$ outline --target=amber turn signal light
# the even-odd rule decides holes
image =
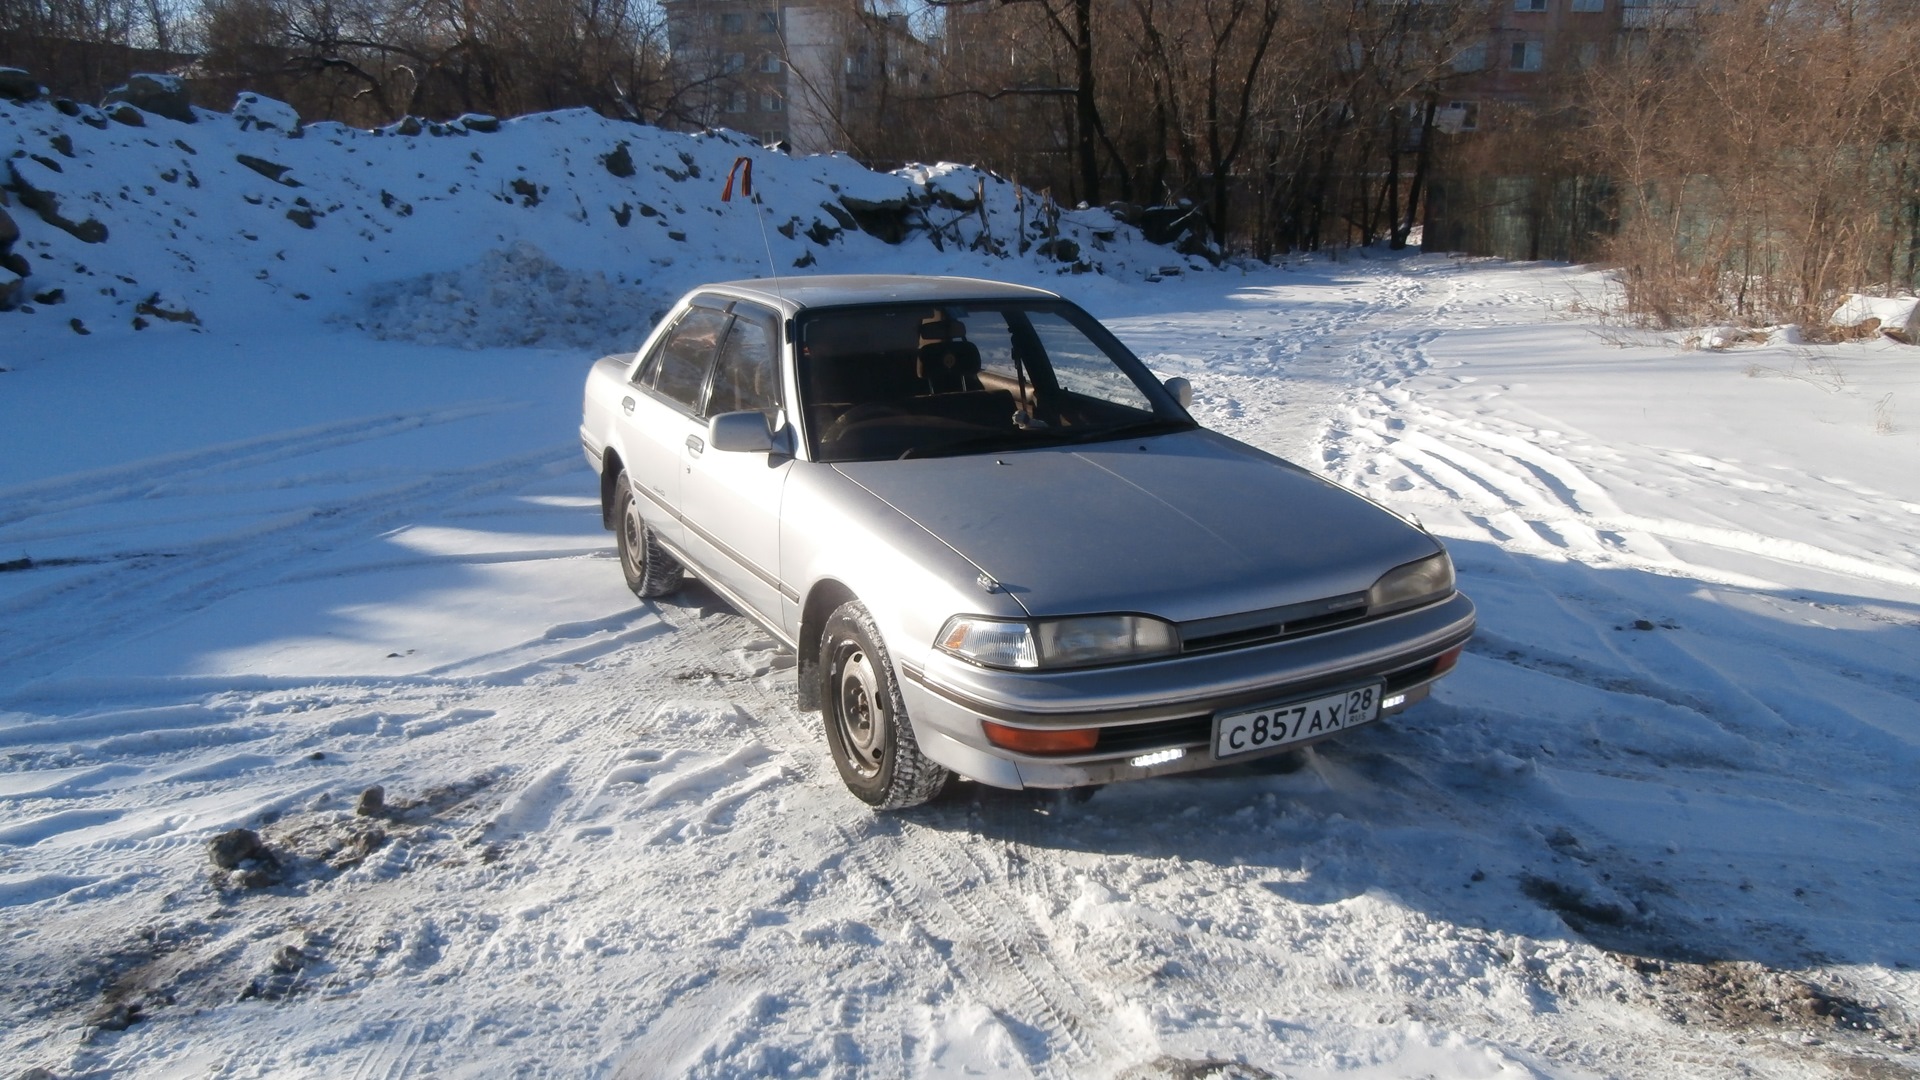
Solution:
[[[1436,677],[1449,671],[1456,665],[1463,650],[1464,646],[1457,646],[1443,654],[1435,661],[1433,673]]]
[[[1094,749],[1099,740],[1099,728],[1073,729],[1036,729],[1018,728],[982,720],[983,728],[989,742],[1000,748],[1033,754],[1086,752]]]

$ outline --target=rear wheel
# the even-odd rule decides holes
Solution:
[[[653,598],[669,594],[681,588],[684,576],[682,565],[664,550],[639,513],[638,501],[632,492],[630,477],[623,472],[618,480],[615,513],[619,555],[624,575],[629,588],[640,598]]]
[[[949,778],[950,772],[920,752],[884,646],[870,614],[859,601],[850,601],[836,610],[825,623],[821,640],[822,706],[829,749],[846,785],[859,799],[883,811],[923,804],[937,794]]]

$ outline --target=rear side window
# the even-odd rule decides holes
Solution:
[[[681,405],[691,412],[696,410],[710,365],[729,318],[725,313],[704,308],[693,308],[679,321],[641,371],[640,384]]]
[[[708,406],[703,415],[709,416],[738,411],[757,411],[770,415],[780,408],[777,323],[772,316],[742,304],[735,309],[736,318],[720,352],[709,394]]]

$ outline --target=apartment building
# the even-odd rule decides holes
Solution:
[[[753,135],[767,145],[784,144],[796,153],[816,153],[847,148],[846,125],[859,119],[881,81],[905,70],[896,62],[915,45],[897,0],[868,0],[864,3],[800,4],[769,0],[662,0],[667,16],[671,57],[679,83],[688,88],[684,111],[693,126],[730,128]]]
[[[1539,105],[1554,94],[1555,88],[1616,50],[1643,48],[1650,35],[1682,27],[1694,8],[1694,0],[1495,0],[1489,5],[1486,37],[1462,51],[1452,64],[1461,77],[1451,83],[1437,122],[1446,132],[1479,131],[1491,110],[1504,105]]]

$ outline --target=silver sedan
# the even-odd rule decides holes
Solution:
[[[642,598],[672,593],[689,571],[797,653],[800,706],[821,711],[830,752],[850,791],[876,808],[895,809],[926,801],[954,774],[998,787],[1070,787],[1183,772],[1293,749],[1412,706],[1455,662],[1475,623],[1443,546],[1416,524],[1279,458],[1202,428],[1188,415],[1185,380],[1160,381],[1095,319],[1052,292],[973,279],[865,275],[731,282],[701,287],[680,300],[637,352],[599,359],[587,379],[581,442],[600,479],[604,525],[615,532],[626,582]]]

